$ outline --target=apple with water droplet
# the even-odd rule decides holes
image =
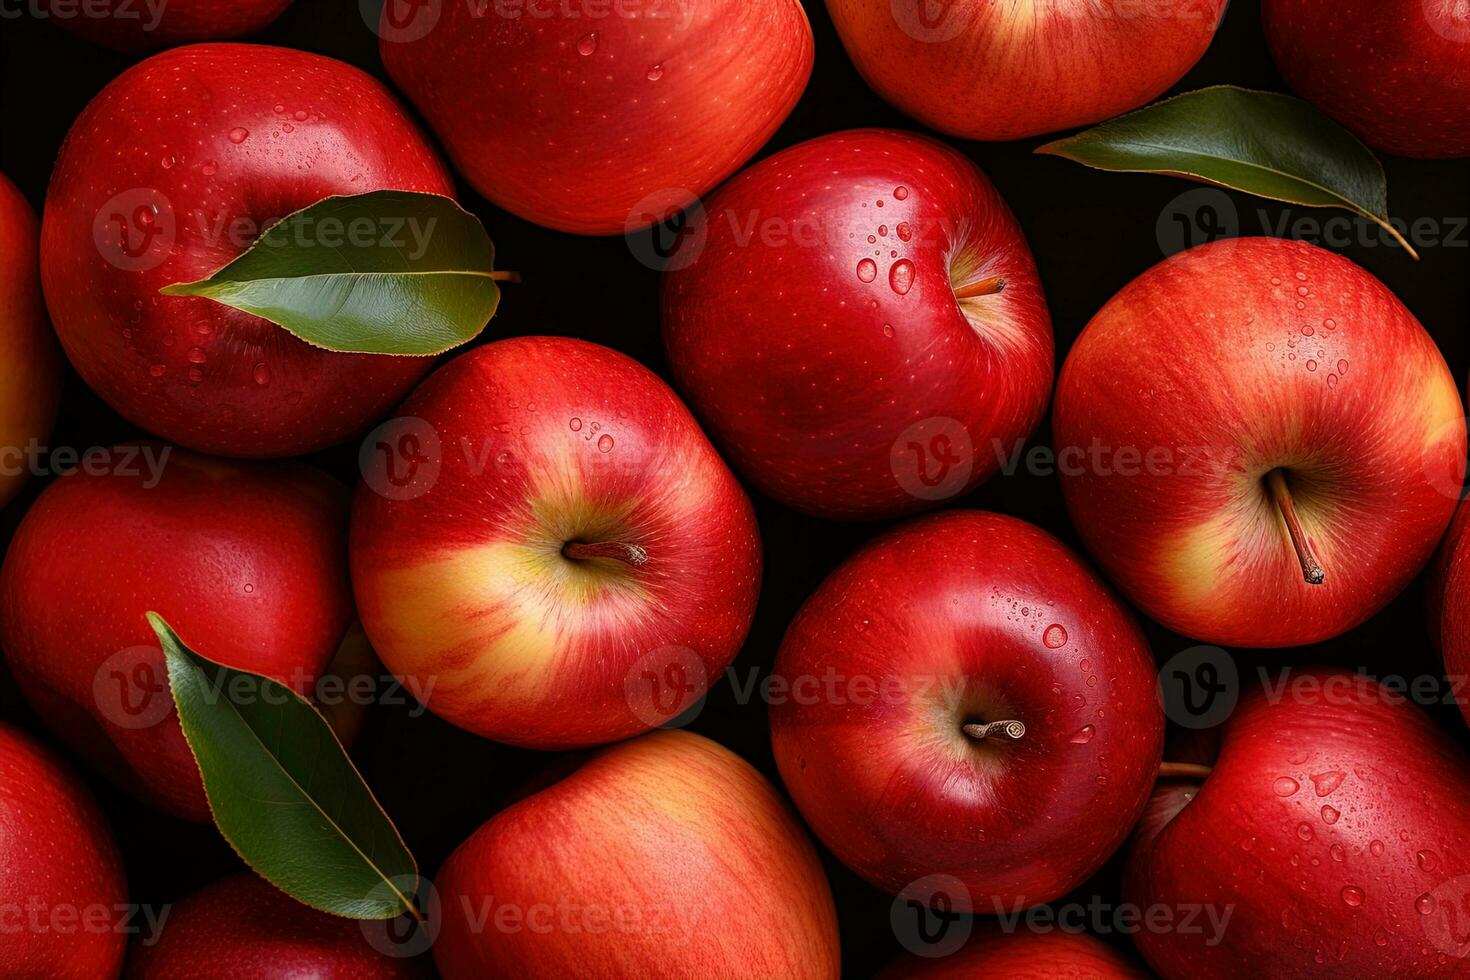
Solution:
[[[629,0],[593,5],[434,3],[388,0],[379,26],[381,56],[389,74],[420,110],[461,173],[485,198],[534,223],[578,234],[624,234],[665,219],[728,177],[761,148],[791,112],[805,89],[813,64],[813,35],[800,0]]]
[[[1462,504],[1444,537],[1427,577],[1426,588],[1430,638],[1443,657],[1447,676],[1453,680],[1470,677],[1470,533],[1470,506]],[[1456,702],[1466,720],[1470,722],[1470,699],[1461,695]]]
[[[1041,418],[1052,383],[1053,351],[1050,319],[1032,256],[1020,228],[996,189],[968,159],[936,141],[895,131],[859,130],[822,137],[782,152],[745,171],[710,197],[703,212],[692,218],[664,279],[662,304],[664,338],[675,382],[740,472],[765,493],[808,514],[835,519],[870,520],[912,513],[956,498],[999,470]]]
[[[85,4],[70,0],[46,0],[47,18],[68,30],[97,44],[125,52],[143,52],[186,43],[247,37],[262,30],[278,18],[293,0],[86,0]]]
[[[1165,627],[1200,640],[1233,646],[1278,647],[1317,643],[1359,625],[1401,591],[1427,562],[1454,512],[1465,468],[1466,428],[1460,394],[1438,347],[1408,309],[1377,279],[1346,259],[1306,243],[1263,238],[1221,241],[1173,256],[1129,284],[1098,313],[1076,341],[1061,372],[1052,418],[1060,472],[1072,520],[1092,554],[1128,597]]]
[[[780,647],[771,688],[772,745],[783,780],[809,825],[838,858],[876,886],[895,894],[934,874],[959,880],[948,898],[954,910],[1006,914],[1055,899],[1086,881],[1121,844],[1149,798],[1162,752],[1164,721],[1149,649],[1131,613],[1077,557],[1044,531],[1012,518],[977,511],[950,511],[901,526],[873,541],[831,575],[801,609]]]
[[[1189,765],[1197,774],[1170,777],[1160,782],[1126,860],[1124,901],[1142,908],[1196,909],[1201,929],[1140,930],[1134,942],[1161,977],[1231,978],[1245,976],[1333,977],[1448,976],[1470,949],[1465,927],[1470,901],[1470,820],[1462,803],[1470,792],[1470,760],[1426,715],[1397,692],[1363,675],[1318,668],[1274,677],[1242,700],[1223,728],[1214,766]],[[1211,920],[1224,922],[1222,937],[1206,925]]]
[[[1227,0],[1031,0],[1019,3],[987,0],[827,0],[827,7],[848,54],[868,84],[886,101],[930,127],[968,140],[1014,140],[1099,122],[1140,106],[1165,92],[1191,69],[1208,48],[1227,6]]]
[[[141,62],[110,83],[84,110],[67,137],[51,179],[43,223],[41,261],[47,301],[65,351],[83,379],[123,416],[157,436],[201,451],[234,456],[286,456],[316,450],[351,437],[391,408],[432,365],[427,358],[334,353],[308,344],[268,321],[203,298],[159,295],[164,286],[206,278],[244,252],[273,222],[330,196],[389,189],[453,195],[452,180],[402,107],[378,82],[349,65],[305,52],[256,45],[208,44],[174,49]]]
[[[1342,123],[1372,147],[1385,152],[1409,157],[1432,159],[1470,156],[1470,8],[1457,0],[1263,0],[1261,13],[1265,34],[1278,69],[1294,91]]]
[[[437,715],[496,741],[544,749],[583,747],[629,737],[670,721],[693,706],[736,655],[752,622],[761,576],[761,543],[750,501],[678,397],[654,374],[625,355],[580,340],[526,336],[486,345],[455,359],[424,382],[364,449],[383,456],[365,468],[352,515],[351,565],[358,606],[366,632],[386,666]]]

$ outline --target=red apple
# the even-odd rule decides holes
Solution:
[[[364,451],[388,453],[387,470],[366,465],[352,516],[352,572],[362,623],[384,663],[440,717],[496,741],[545,749],[588,746],[636,735],[681,713],[735,657],[750,626],[760,585],[760,539],[750,502],[675,394],[650,371],[621,354],[578,340],[534,337],[500,341],[463,355],[425,381]]]
[[[1466,430],[1459,393],[1439,349],[1411,313],[1373,276],[1341,257],[1309,245],[1275,238],[1218,242],[1174,256],[1125,287],[1088,325],[1068,356],[1059,383],[1052,421],[1063,485],[1072,518],[1089,549],[1127,596],[1171,630],[1209,642],[1252,647],[1295,646],[1326,640],[1366,620],[1401,590],[1427,561],[1453,513],[1465,465]]]
[[[1292,89],[1345,125],[1371,146],[1388,153],[1417,158],[1470,157],[1470,10],[1455,0],[1262,0],[1262,22],[1276,64]]]
[[[1470,536],[1466,533],[1470,526],[1470,506],[1461,504],[1438,550],[1426,588],[1429,610],[1429,631],[1433,642],[1442,655],[1447,673],[1452,678],[1470,677],[1470,573]],[[1470,702],[1461,697],[1457,703],[1466,720],[1470,722]]]
[[[705,215],[692,221],[662,290],[664,336],[676,383],[742,472],[764,492],[809,514],[838,519],[878,519],[915,511],[962,494],[989,476],[1040,420],[1050,390],[1053,366],[1050,321],[1031,253],[1009,209],[983,174],[962,155],[934,141],[892,131],[860,130],[823,137],[783,152],[749,169],[710,198]]]
[[[89,792],[56,757],[13,727],[0,722],[0,936],[0,975],[17,978],[42,977],[75,980],[115,977],[122,966],[127,934],[120,927],[128,917],[128,896],[123,867],[111,831]]]
[[[445,919],[433,955],[445,980],[491,977],[747,977],[836,978],[839,973],[838,927],[830,889],[812,844],[782,798],[754,768],[716,742],[684,732],[664,731],[607,749],[562,781],[498,813],[454,852],[436,878]]]
[[[1005,933],[997,929],[988,929],[955,954],[929,959],[911,955],[890,965],[880,976],[881,980],[987,980],[992,977],[1010,980],[1145,980],[1146,975],[1115,950],[1089,934],[1067,931]]]
[[[1073,554],[1045,532],[1012,518],[974,511],[951,511],[899,527],[871,543],[832,574],[806,603],[781,643],[771,701],[772,743],[783,780],[807,822],[839,859],[881,889],[896,893],[928,876],[945,875],[964,886],[949,897],[954,910],[993,914],[1050,901],[1082,883],[1119,847],[1148,799],[1162,751],[1163,720],[1148,646],[1131,614]]]
[[[1365,676],[1316,668],[1273,682],[1243,699],[1224,727],[1219,758],[1203,780],[1171,780],[1161,785],[1142,821],[1126,867],[1124,901],[1143,908],[1204,909],[1222,928],[1142,930],[1134,938],[1150,965],[1164,977],[1426,977],[1455,975],[1467,950],[1464,915],[1470,904],[1470,816],[1462,805],[1470,792],[1470,762],[1422,712]]]
[[[451,180],[403,110],[379,83],[348,65],[304,52],[261,46],[218,44],[179,48],[147,59],[109,84],[73,125],[52,177],[43,222],[42,269],[51,316],[68,355],[83,378],[123,415],[153,433],[202,451],[241,456],[293,455],[342,441],[388,410],[431,365],[427,359],[332,353],[306,344],[270,322],[202,298],[159,295],[165,285],[205,278],[243,252],[273,221],[332,195],[390,189],[451,194]]]
[[[290,5],[291,0],[84,0],[46,0],[46,13],[49,19],[94,43],[125,52],[149,51],[184,43],[245,37],[264,29]]]
[[[146,445],[126,447],[51,483],[20,524],[0,572],[0,647],[23,692],[38,714],[64,741],[126,787],[174,815],[203,822],[211,819],[198,770],[174,714],[163,655],[144,615],[157,610],[200,653],[229,666],[268,675],[307,695],[350,627],[352,608],[346,564],[346,499],[340,484],[302,466],[234,463]]]
[[[1099,122],[1147,103],[1179,81],[1204,54],[1223,15],[1228,0],[1027,0],[1023,3],[988,0],[958,0],[937,4],[927,0],[827,0],[827,7],[850,57],[868,84],[886,101],[928,126],[964,139],[1013,140]]]
[[[137,944],[129,959],[126,977],[142,980],[192,980],[203,976],[219,980],[294,980],[298,978],[388,980],[421,976],[411,961],[374,948],[364,936],[362,924],[323,913],[296,901],[253,873],[242,873],[206,886],[171,909],[154,944]]]
[[[55,340],[47,322],[41,291],[37,257],[39,230],[34,212],[16,187],[0,173],[0,507],[11,500],[28,474],[29,449],[33,440],[45,440],[54,419],[61,386],[61,363]]]
[[[380,27],[382,57],[390,75],[422,112],[466,180],[493,203],[540,225],[581,234],[621,234],[666,218],[668,210],[708,191],[746,162],[776,131],[804,92],[814,60],[811,28],[799,0],[625,0],[617,4],[474,3],[388,0]]]

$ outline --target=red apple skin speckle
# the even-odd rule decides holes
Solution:
[[[209,43],[155,55],[108,84],[72,126],[52,176],[43,222],[42,275],[52,319],[68,356],[85,381],[126,418],[169,441],[220,455],[262,457],[300,454],[345,440],[388,410],[431,365],[430,359],[340,354],[312,347],[272,323],[203,298],[160,296],[163,286],[206,278],[241,253],[272,222],[329,196],[390,189],[452,195],[451,178],[403,110],[380,84],[350,66],[308,53],[264,46]]]

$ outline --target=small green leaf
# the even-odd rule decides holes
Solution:
[[[301,902],[329,913],[356,919],[389,919],[405,913],[417,915],[412,899],[417,879],[417,864],[322,716],[309,702],[273,679],[221,666],[190,650],[161,617],[151,611],[147,615],[165,654],[171,688],[186,739],[198,763],[215,822],[226,840],[255,871]]]
[[[1036,153],[1057,155],[1099,170],[1169,174],[1248,193],[1264,198],[1311,207],[1341,207],[1378,223],[1417,260],[1418,256],[1388,218],[1386,177],[1380,161],[1356,137],[1309,104],[1294,97],[1225,85],[1183,94],[1111,120],[1082,133],[1041,146]]]
[[[499,301],[498,281],[513,277],[493,272],[494,247],[480,222],[447,196],[399,191],[379,191],[361,195],[328,197],[271,225],[244,253],[206,279],[166,286],[160,292],[170,296],[203,297],[272,321],[312,345],[339,352],[433,356],[474,339],[493,316]]]

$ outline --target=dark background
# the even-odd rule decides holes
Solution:
[[[1005,144],[966,143],[946,138],[976,161],[1000,188],[1019,218],[1034,249],[1054,321],[1059,364],[1086,321],[1124,284],[1164,257],[1158,230],[1176,197],[1195,186],[1173,178],[1098,173],[1060,159],[1031,154],[1044,139]],[[497,246],[498,265],[523,272],[526,284],[510,287],[486,338],[545,333],[580,337],[615,347],[666,375],[657,314],[658,275],[635,260],[623,238],[579,238],[533,226],[486,203],[460,182],[461,201],[483,219]],[[426,873],[555,757],[498,746],[401,707],[376,707],[353,753]],[[1367,225],[1344,252],[1386,282],[1434,335],[1457,378],[1466,378],[1470,316],[1470,233],[1458,224],[1470,213],[1470,161],[1424,162],[1385,158],[1392,214],[1408,221],[1431,217],[1456,241],[1422,248],[1418,264]],[[0,165],[40,210],[50,169],[68,127],[92,96],[136,59],[100,49],[47,22],[0,19]],[[767,574],[754,629],[734,666],[743,680],[751,667],[768,672],[786,625],[824,576],[885,525],[836,525],[805,518],[756,496],[767,554]],[[125,852],[134,903],[173,902],[194,888],[241,867],[215,830],[165,818],[96,778],[90,780],[114,822]],[[1421,584],[1415,585],[1366,625],[1330,643],[1298,651],[1240,652],[1241,666],[1331,663],[1386,675],[1441,674],[1442,668],[1427,640]],[[866,125],[922,129],[872,94],[850,64],[820,2],[805,0],[816,35],[816,65],[809,88],[793,114],[760,156],[825,133]],[[375,39],[352,0],[299,0],[257,40],[331,55],[385,79]],[[1263,40],[1256,2],[1234,2],[1209,52],[1174,91],[1224,83],[1284,91]],[[823,852],[840,914],[846,972],[861,975],[901,951],[888,924],[890,901]],[[691,728],[734,749],[777,781],[762,702],[739,704],[729,684],[719,683]],[[1020,474],[996,478],[961,502],[1027,519],[1080,548],[1066,516],[1056,479]],[[53,444],[84,447],[142,435],[115,415],[72,374]],[[1323,219],[1341,216],[1232,194],[1245,234],[1267,234],[1283,217]],[[0,714],[34,731],[43,731],[0,667]],[[1116,859],[1070,899],[1117,901]],[[1195,643],[1146,623],[1154,654],[1161,662]],[[319,454],[317,462],[348,480],[356,478],[354,446]],[[6,541],[40,487],[37,482],[0,516],[0,541]],[[1456,738],[1470,740],[1454,706],[1430,708]],[[1050,442],[1045,424],[1032,443]]]

